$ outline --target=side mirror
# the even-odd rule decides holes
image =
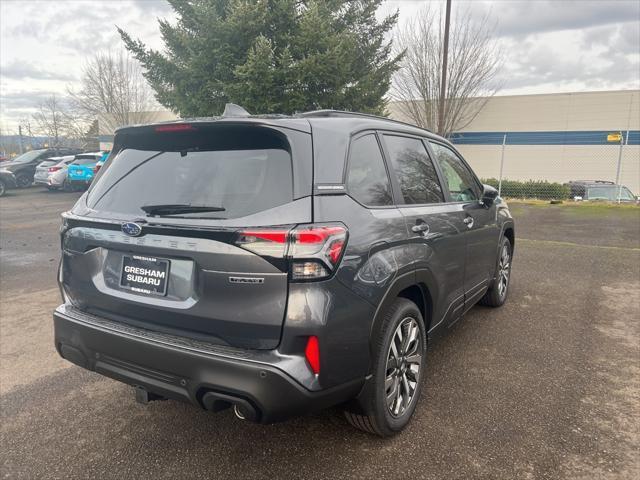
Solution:
[[[484,184],[483,187],[483,191],[481,201],[481,203],[489,207],[493,204],[498,196],[498,190],[491,186]]]

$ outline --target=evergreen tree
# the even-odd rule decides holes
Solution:
[[[389,89],[392,75],[397,69],[400,57],[392,55],[390,42],[384,38],[397,21],[397,12],[378,22],[374,14],[383,0],[168,0],[179,18],[175,25],[159,19],[160,30],[165,46],[164,52],[151,49],[122,30],[118,30],[127,48],[145,69],[145,76],[154,90],[160,103],[183,116],[204,116],[220,114],[227,102],[237,103],[253,113],[287,113],[326,108],[383,114],[385,105],[384,96]]]

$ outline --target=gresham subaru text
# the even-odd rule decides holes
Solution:
[[[443,138],[414,126],[368,115],[334,111],[319,111],[287,116],[253,116],[230,104],[222,117],[120,128],[116,133],[112,152],[89,189],[64,216],[61,230],[62,256],[58,279],[64,303],[54,311],[55,345],[60,355],[75,364],[134,386],[139,402],[165,398],[186,401],[212,412],[231,407],[240,418],[266,424],[340,404],[352,426],[385,437],[403,430],[415,410],[425,378],[427,346],[479,302],[497,308],[508,296],[514,241],[514,224],[507,206],[492,187],[483,185],[452,145]]]

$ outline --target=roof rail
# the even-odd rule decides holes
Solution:
[[[376,115],[357,112],[353,112],[327,109],[313,111],[300,113],[299,116],[304,117],[336,117],[340,118],[357,117],[361,117],[374,119],[391,122],[424,130],[430,133],[434,133],[431,130],[408,123],[386,117]]]

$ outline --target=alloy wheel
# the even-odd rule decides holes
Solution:
[[[30,179],[27,175],[18,175],[16,178],[16,183],[19,188],[25,188],[31,185],[32,181]]]
[[[510,270],[510,254],[509,250],[508,245],[503,245],[501,253],[499,265],[498,270],[498,293],[502,299],[506,294],[509,282]]]
[[[400,322],[393,335],[388,353],[385,372],[385,393],[387,406],[392,416],[397,418],[403,415],[414,399],[418,384],[422,360],[422,343],[419,326],[416,319],[408,317]]]

